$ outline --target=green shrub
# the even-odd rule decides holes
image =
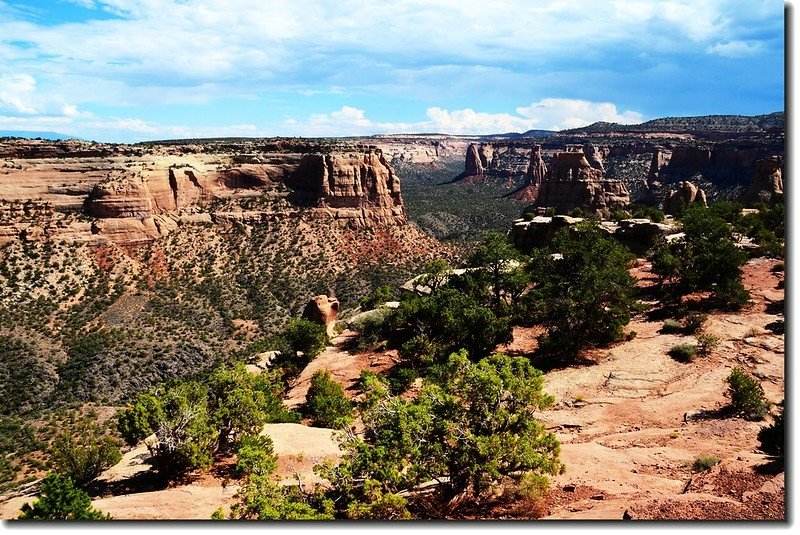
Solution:
[[[245,435],[239,439],[237,447],[237,461],[234,471],[240,477],[251,474],[258,475],[268,475],[274,472],[277,467],[277,461],[273,451],[273,444],[271,439],[267,436],[261,436]]]
[[[361,413],[366,430],[363,434],[342,437],[344,455],[339,465],[320,466],[317,473],[331,482],[334,502],[344,514],[356,515],[403,516],[403,501],[388,495],[419,497],[418,490],[421,484],[434,480],[442,482],[424,499],[432,506],[437,502],[449,508],[454,503],[467,503],[473,507],[485,500],[496,500],[498,490],[523,489],[529,487],[531,475],[543,476],[563,473],[563,466],[559,459],[560,447],[558,439],[535,418],[536,412],[551,406],[555,399],[541,390],[545,379],[542,372],[532,367],[527,358],[497,354],[473,363],[462,350],[442,364],[441,380],[425,381],[417,398],[406,400],[388,395]],[[384,505],[368,512],[359,504],[368,504],[377,498]]]
[[[394,395],[400,394],[408,390],[416,379],[420,376],[417,370],[411,367],[399,365],[393,368],[387,377],[390,391]]]
[[[364,310],[368,310],[373,309],[387,302],[395,300],[394,290],[391,286],[383,285],[375,289],[375,291],[369,296],[360,301],[360,307]]]
[[[593,222],[578,225],[576,232],[560,229],[553,240],[549,251],[535,251],[531,263],[531,271],[536,287],[526,295],[530,316],[547,327],[548,333],[538,339],[541,351],[566,360],[575,358],[580,350],[586,347],[604,346],[624,338],[623,327],[629,323],[635,302],[635,281],[627,270],[634,258],[630,251],[606,235]],[[550,253],[561,253],[561,259]]]
[[[351,328],[358,333],[356,341],[356,345],[358,349],[365,350],[375,347],[378,343],[387,338],[387,333],[388,321],[393,314],[393,310],[387,308],[376,310],[367,314],[351,325]]]
[[[735,411],[746,419],[751,420],[760,420],[764,418],[770,409],[770,404],[765,396],[763,388],[759,382],[739,367],[733,369],[727,379],[728,389],[728,394],[731,399],[731,404]]]
[[[708,356],[713,350],[717,348],[720,344],[719,338],[713,335],[706,333],[702,333],[696,336],[697,342],[697,353],[703,356]]]
[[[682,332],[683,328],[680,322],[676,320],[672,319],[668,319],[662,324],[661,332],[667,334],[672,334]]]
[[[138,395],[134,404],[121,411],[117,415],[117,428],[123,438],[129,446],[134,446],[139,442],[154,432],[159,421],[164,418],[163,408],[160,401],[157,396],[149,392],[143,392]]]
[[[704,324],[707,320],[707,315],[700,313],[691,313],[684,319],[684,330],[689,334],[694,334],[700,330],[701,330]]]
[[[773,423],[761,429],[758,434],[758,439],[760,443],[760,449],[766,453],[783,457],[785,449],[785,435],[784,414],[785,408],[782,402],[779,414],[773,416]]]
[[[345,395],[343,387],[337,382],[333,380],[329,371],[320,370],[314,373],[308,393],[305,414],[310,417],[314,426],[325,427],[337,429],[344,427],[352,421],[353,405]]]
[[[699,457],[694,461],[693,468],[694,471],[698,472],[710,470],[710,469],[718,464],[719,460],[716,456],[712,455],[704,454]]]
[[[691,362],[694,358],[696,354],[696,346],[690,344],[684,343],[673,346],[668,352],[669,356],[676,360],[680,362]]]
[[[19,520],[111,520],[110,516],[103,513],[91,507],[91,499],[87,493],[77,488],[69,477],[51,473],[42,481],[40,496],[32,505],[26,504],[22,506]]]
[[[116,440],[109,436],[102,436],[97,428],[89,428],[76,438],[73,433],[65,433],[58,437],[51,448],[51,460],[59,474],[69,477],[77,487],[81,487],[93,480],[104,470],[118,463],[122,458],[119,447],[120,443]]]

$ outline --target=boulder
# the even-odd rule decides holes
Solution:
[[[333,338],[335,335],[334,328],[339,309],[339,304],[338,299],[324,295],[319,295],[312,298],[303,310],[302,317],[326,327],[326,331],[329,338]]]

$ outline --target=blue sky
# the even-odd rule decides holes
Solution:
[[[758,114],[784,110],[784,3],[773,0],[612,0],[602,1],[530,0],[398,0],[390,1],[245,0],[0,0],[0,130],[57,131],[100,142],[212,136],[335,136],[411,132],[474,134],[577,127],[599,120],[634,123],[665,115]]]

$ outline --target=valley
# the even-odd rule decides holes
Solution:
[[[234,473],[241,452],[218,444],[209,464],[164,482],[146,462],[153,454],[142,441],[122,447],[122,457],[86,484],[94,507],[116,519],[265,518],[271,508],[241,509],[246,488],[337,518],[389,518],[380,514],[433,518],[784,520],[783,458],[765,450],[759,433],[781,414],[784,395],[784,122],[783,113],[752,117],[667,118],[638,125],[593,124],[582,129],[497,136],[389,135],[358,138],[201,139],[125,144],[2,138],[0,145],[0,415],[4,437],[0,469],[0,518],[10,519],[35,498],[42,478],[54,469],[58,435],[97,424],[99,435],[122,441],[116,419],[145,393],[206,381],[210,374],[245,363],[254,377],[276,373],[273,396],[297,416],[268,417],[258,428],[271,439],[276,490],[254,473]],[[367,463],[337,441],[343,428],[353,440],[380,440],[381,413],[375,407],[404,407],[419,416],[415,401],[470,398],[446,389],[481,380],[478,370],[442,380],[446,370],[485,366],[492,353],[506,354],[513,364],[542,370],[542,390],[555,399],[530,412],[543,429],[528,436],[557,441],[562,468],[541,469],[550,485],[526,493],[517,488],[516,469],[497,468],[491,479],[456,488],[457,470],[445,476],[420,467],[417,482],[401,470],[389,474],[371,491],[313,468],[322,461]],[[314,296],[336,297],[336,314],[323,324],[335,333],[312,359],[292,345],[289,332]],[[352,405],[352,421],[337,428],[315,425],[306,409],[315,374],[328,371]],[[755,420],[733,409],[726,381],[737,368],[759,383],[770,409]],[[598,271],[587,294],[562,296],[558,290]],[[454,411],[438,434],[467,433]],[[694,347],[687,362],[670,355],[681,344]],[[410,450],[401,463],[417,468],[421,454]],[[692,466],[703,455],[717,459],[706,471]],[[460,368],[448,355],[471,348]],[[589,303],[584,311],[564,312],[576,302]],[[686,326],[690,318],[703,316],[694,332]],[[312,492],[331,493],[335,507]],[[695,356],[703,339],[711,349]],[[599,263],[564,267],[564,261]]]

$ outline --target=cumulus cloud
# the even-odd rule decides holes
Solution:
[[[303,0],[71,0],[77,4],[115,14],[116,18],[50,25],[29,21],[0,19],[0,43],[5,42],[29,58],[31,68],[39,61],[46,70],[86,77],[120,81],[131,91],[143,86],[181,87],[224,82],[232,93],[261,86],[304,83],[308,92],[342,75],[357,85],[376,64],[382,67],[376,77],[437,64],[487,65],[513,61],[521,66],[541,64],[542,55],[558,51],[565,57],[591,52],[608,45],[629,46],[641,51],[656,45],[688,50],[694,42],[736,41],[729,23],[732,18],[763,17],[738,1],[706,0],[617,0],[608,4],[585,0],[537,2],[510,0],[489,10],[478,0],[448,0],[434,3],[400,0],[389,3],[376,0],[344,0],[335,3]],[[359,76],[328,70],[327,65],[363,65]],[[654,38],[653,24],[668,28]],[[91,95],[96,100],[104,99],[103,93]],[[67,83],[79,83],[67,77]]]
[[[559,130],[584,126],[599,121],[633,124],[645,121],[642,114],[634,111],[619,112],[614,104],[605,102],[592,102],[584,100],[548,98],[533,103],[528,106],[516,107],[516,114],[479,112],[470,108],[450,110],[432,106],[426,110],[426,120],[415,122],[380,122],[369,119],[364,110],[345,105],[339,110],[326,114],[314,114],[305,120],[287,119],[283,125],[287,135],[322,136],[349,136],[385,133],[440,133],[458,135],[480,135],[515,132],[523,132],[533,129]]]
[[[392,0],[342,0],[335,2],[311,0],[60,0],[77,5],[87,20],[67,22],[47,21],[48,6],[26,9],[2,9],[9,5],[0,0],[0,73],[0,92],[0,114],[7,116],[61,117],[86,126],[85,109],[143,122],[119,122],[120,132],[149,136],[168,135],[171,127],[158,125],[148,110],[158,106],[195,106],[194,111],[175,121],[200,131],[204,107],[228,101],[260,100],[260,105],[230,121],[258,124],[257,130],[278,134],[281,127],[299,135],[346,135],[390,131],[444,131],[462,133],[521,131],[532,128],[568,128],[596,121],[637,122],[641,116],[602,101],[615,100],[620,87],[600,87],[633,70],[651,73],[645,91],[666,92],[677,75],[688,81],[710,69],[696,60],[703,53],[710,62],[720,56],[774,59],[782,45],[783,6],[746,0],[540,0],[503,0],[488,8],[482,0]],[[399,99],[418,120],[401,116],[407,122],[380,122],[371,117],[376,99]],[[542,99],[544,95],[583,96],[591,101]],[[666,75],[652,69],[659,64],[675,65],[678,72]],[[485,113],[488,98],[506,113]],[[311,116],[305,106],[313,101],[315,110],[337,109]],[[537,101],[511,111],[513,103]]]

